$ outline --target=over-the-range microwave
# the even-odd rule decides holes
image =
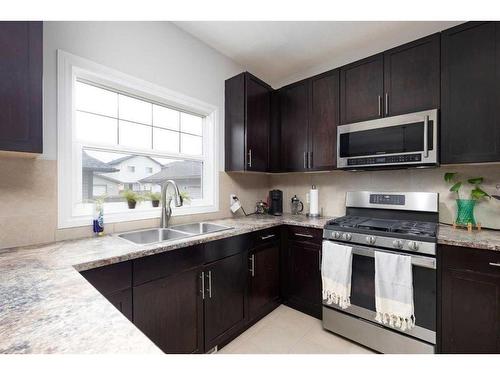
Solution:
[[[337,131],[337,167],[341,169],[357,170],[379,168],[394,168],[426,166],[438,166],[438,109],[425,111],[338,126]]]

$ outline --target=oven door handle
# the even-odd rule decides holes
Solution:
[[[418,256],[405,253],[382,249],[374,249],[366,247],[359,246],[352,247],[352,254],[369,257],[375,257],[375,251],[383,252],[400,255],[410,256],[412,265],[425,268],[436,269],[436,259],[431,257]]]

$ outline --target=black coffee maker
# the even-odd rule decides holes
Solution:
[[[277,216],[281,216],[283,213],[283,194],[281,190],[271,190],[269,193],[269,214]]]

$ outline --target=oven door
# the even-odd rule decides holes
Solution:
[[[438,161],[437,155],[438,113],[437,109],[410,114],[345,125],[337,126],[337,168],[359,168],[406,165],[435,165]]]
[[[412,261],[415,320],[415,328],[404,332],[381,324],[385,328],[414,337],[432,344],[436,344],[436,305],[437,301],[436,294],[436,261],[435,257],[420,256],[407,253],[354,245],[353,250],[352,277],[351,282],[351,306],[346,309],[341,309],[335,305],[324,305],[381,325],[375,319],[376,312],[375,303],[375,251],[380,251],[410,256]],[[338,243],[345,246],[345,243]]]

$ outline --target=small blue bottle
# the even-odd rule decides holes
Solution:
[[[97,201],[95,204],[94,216],[93,221],[93,231],[96,236],[100,236],[104,234],[104,230],[103,211],[103,205],[101,201]]]

